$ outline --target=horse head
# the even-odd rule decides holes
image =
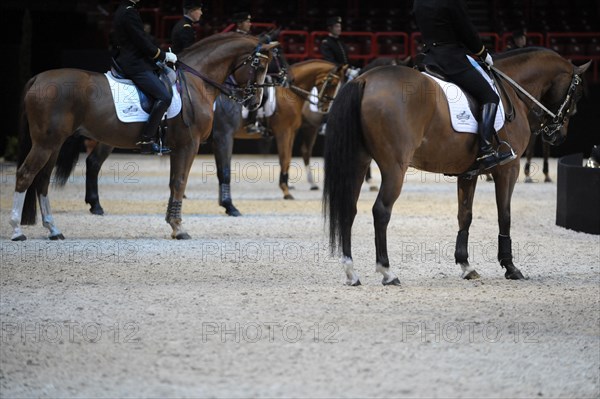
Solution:
[[[331,104],[344,81],[346,75],[346,71],[349,66],[347,65],[338,65],[328,70],[326,74],[319,74],[315,82],[315,87],[319,89],[318,102],[317,106],[320,113],[327,113]]]
[[[568,73],[557,74],[550,87],[542,97],[542,103],[546,104],[553,114],[545,113],[538,119],[540,124],[535,134],[541,134],[542,140],[552,145],[558,145],[563,143],[566,138],[570,118],[577,113],[577,103],[583,95],[583,83],[582,76],[591,64],[591,60],[584,65],[578,66],[571,64]]]
[[[273,49],[279,45],[279,42],[261,43],[260,40],[250,55],[241,57],[233,70],[232,74],[236,82],[247,82],[242,85],[244,93],[245,103],[248,109],[253,110],[258,108],[262,100],[264,84],[269,62],[271,61]]]

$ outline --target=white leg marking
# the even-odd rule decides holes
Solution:
[[[11,212],[11,216],[9,222],[13,229],[13,233],[10,239],[14,239],[23,235],[23,234],[20,228],[20,224],[24,203],[26,192],[19,193],[15,191],[13,198],[13,207]]]
[[[376,271],[380,273],[384,276],[384,283],[388,283],[398,278],[393,272],[391,272],[389,267],[385,267],[379,263],[377,263],[376,266]]]
[[[40,208],[42,216],[42,222],[43,226],[49,230],[51,237],[57,236],[62,233],[55,227],[50,205],[48,197],[43,195],[39,195],[39,200]]]
[[[340,262],[343,266],[344,264],[345,271],[347,278],[345,284],[350,286],[355,285],[358,281],[359,283],[359,278],[358,274],[354,272],[353,265],[353,261],[351,258],[344,256],[341,257]]]
[[[461,276],[463,279],[467,277],[471,272],[475,271],[475,268],[469,264],[466,264],[460,263],[461,268],[463,272]]]

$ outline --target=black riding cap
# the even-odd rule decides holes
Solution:
[[[335,16],[327,18],[326,22],[326,26],[329,27],[334,25],[337,23],[342,23],[342,18],[339,16]]]
[[[251,14],[247,12],[240,12],[233,14],[232,19],[234,23],[240,23],[248,20],[249,22],[251,19]]]
[[[201,2],[194,0],[184,0],[183,3],[183,9],[186,10],[191,10],[199,8],[202,8],[203,6],[202,2]]]

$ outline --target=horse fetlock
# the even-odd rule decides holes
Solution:
[[[382,274],[383,276],[382,284],[386,286],[388,285],[392,285],[399,286],[400,284],[399,278],[392,272],[390,270],[389,266],[385,266],[379,263],[377,263],[376,267],[376,271]]]
[[[462,271],[461,278],[467,280],[480,278],[480,276],[473,266],[472,266],[467,262],[462,262],[460,264]]]
[[[340,259],[340,263],[344,266],[344,271],[346,275],[346,280],[345,284],[349,286],[359,286],[361,285],[358,274],[354,271],[352,258],[344,256]]]

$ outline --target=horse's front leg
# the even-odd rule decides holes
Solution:
[[[180,145],[170,155],[171,168],[170,173],[170,196],[166,213],[166,221],[172,228],[172,232],[171,237],[179,240],[184,239],[189,239],[192,237],[182,228],[182,203],[189,173],[195,156],[198,150],[199,143],[194,143],[187,146]]]
[[[478,178],[474,177],[469,179],[464,177],[459,176],[457,181],[458,201],[458,217],[459,231],[456,238],[455,257],[455,262],[461,266],[463,279],[475,279],[480,277],[474,267],[469,264],[468,259],[468,240],[469,230],[472,220],[473,199]]]
[[[514,161],[495,172],[494,177],[499,228],[498,245],[498,260],[501,266],[506,269],[505,276],[508,279],[518,280],[525,278],[518,268],[513,264],[512,245],[512,241],[510,235],[511,213],[511,207],[510,209],[512,195],[519,171],[519,165]]]

